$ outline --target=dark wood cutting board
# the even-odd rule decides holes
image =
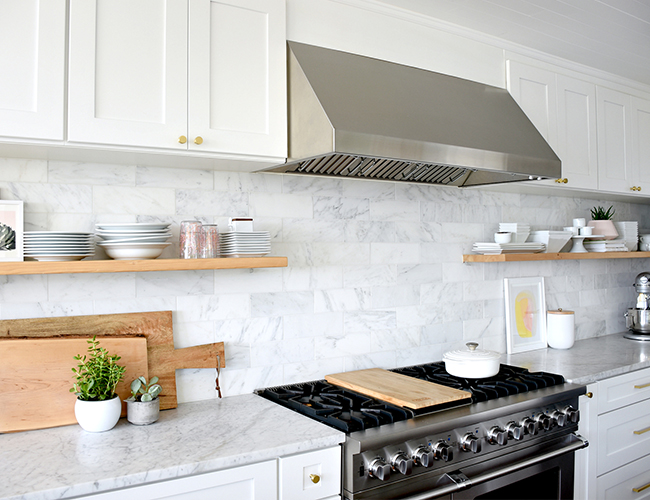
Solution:
[[[216,368],[218,358],[221,368],[225,367],[224,344],[220,342],[178,349],[174,349],[172,318],[172,311],[152,312],[60,317],[11,320],[0,320],[0,338],[24,338],[63,337],[70,336],[91,338],[94,334],[98,337],[146,337],[149,376],[158,376],[163,389],[160,405],[161,409],[177,408],[177,399],[175,369],[206,368]]]
[[[471,393],[427,381],[377,368],[331,374],[325,377],[327,382],[372,397],[397,405],[413,409],[419,409],[471,398]]]

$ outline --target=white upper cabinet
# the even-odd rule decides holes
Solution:
[[[70,0],[69,94],[68,99],[68,141],[74,142],[162,148],[187,148],[177,142],[180,135],[186,135],[187,91],[187,2],[180,0]]]
[[[239,155],[286,157],[286,89],[285,8],[283,0],[142,0],[135,2],[124,0],[71,0],[70,25],[69,98],[68,141],[74,142]]]
[[[66,23],[66,0],[0,0],[0,46],[6,50],[0,50],[0,137],[34,140],[53,140],[60,141],[64,139],[64,102]]]
[[[598,183],[596,108],[596,98],[595,85],[564,75],[515,61],[509,60],[507,64],[507,80],[508,90],[555,152],[562,162],[562,179],[542,181],[571,188],[590,189],[597,189]]]
[[[650,194],[650,100],[631,97],[631,128],[632,134],[631,149],[632,147],[631,157],[633,168],[633,174],[636,179],[636,184],[646,196]]]

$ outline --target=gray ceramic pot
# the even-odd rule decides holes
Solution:
[[[160,399],[158,398],[148,402],[131,401],[127,400],[127,420],[134,425],[148,425],[157,421],[159,417]]]

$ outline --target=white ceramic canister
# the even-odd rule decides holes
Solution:
[[[573,346],[575,339],[575,334],[574,330],[575,324],[575,318],[574,311],[569,311],[558,308],[558,310],[551,310],[547,311],[547,342],[550,347],[556,349],[568,349]]]

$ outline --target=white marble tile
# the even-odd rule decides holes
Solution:
[[[175,312],[177,308],[175,297],[140,297],[127,299],[115,298],[94,299],[94,314],[112,314],[147,311],[164,311],[171,310]]]
[[[95,228],[94,217],[90,214],[47,213],[29,212],[25,214],[25,231],[65,231],[94,232]]]
[[[457,204],[447,203],[443,203],[436,201],[422,201],[420,204],[420,214],[421,220],[426,222],[449,223],[461,223],[463,220],[463,211],[461,206]]]
[[[275,315],[304,314],[314,312],[314,294],[310,291],[299,291],[295,292],[251,293],[251,317],[261,317]]]
[[[344,237],[343,241],[348,242],[358,242],[363,243],[384,242],[388,243],[396,241],[396,229],[397,223],[393,222],[379,221],[371,221],[349,220],[344,222]]]
[[[200,216],[235,217],[244,217],[249,216],[248,194],[244,193],[217,191],[193,190],[181,190],[176,190],[175,197],[175,212],[172,213],[191,215],[195,217]]]
[[[395,351],[413,348],[419,346],[421,342],[421,327],[411,327],[409,328],[404,328],[387,330],[383,329],[374,329],[371,333],[371,347],[372,351]]]
[[[380,220],[404,222],[409,221],[411,222],[420,220],[420,211],[419,202],[410,200],[395,201],[385,200],[370,200],[370,215],[373,220]]]
[[[260,192],[253,192],[249,194],[250,216],[254,217],[258,216],[273,217],[294,217],[298,214],[304,218],[313,218],[313,202],[311,196],[292,194],[266,193]]]
[[[0,182],[38,182],[42,183],[47,182],[47,160],[34,160],[18,158],[0,158]],[[0,195],[4,195],[1,191]]]
[[[463,296],[465,300],[499,299],[504,297],[504,284],[503,280],[485,280],[487,281],[475,282],[470,281],[462,283],[463,289]]]
[[[339,288],[343,287],[343,268],[336,266],[325,266],[321,267],[289,267],[282,270],[282,289],[286,291],[294,291]]]
[[[435,362],[441,360],[444,351],[441,345],[425,345],[396,351],[396,366],[406,366],[415,364],[419,364]]]
[[[419,305],[417,306],[396,307],[395,309],[397,316],[397,327],[402,328],[416,326],[424,326],[442,321],[441,316],[441,311],[444,306],[438,305],[434,306],[428,305]]]
[[[217,392],[215,388],[216,369],[182,369],[176,371],[176,377],[177,399],[178,403],[184,403],[209,399],[217,397]],[[228,394],[224,387],[224,381],[227,377],[224,369],[220,378],[222,393]]]
[[[420,245],[415,243],[371,243],[371,264],[414,264],[420,262]]]
[[[446,283],[436,283],[424,284],[420,289],[420,298],[422,304],[460,304],[463,300],[463,283],[457,282],[450,282]]]
[[[344,313],[344,329],[346,333],[357,332],[362,332],[378,330],[389,330],[397,328],[397,315],[395,311],[370,310],[372,311],[352,311]]]
[[[141,188],[116,186],[112,187],[106,186],[93,186],[93,208],[96,213],[107,214],[142,214],[173,215],[176,211],[176,205],[174,189],[170,188]]]
[[[500,206],[468,205],[463,208],[463,222],[472,224],[481,223],[489,225],[494,231],[498,230],[498,222],[502,219]]]
[[[288,340],[307,337],[318,337],[327,335],[337,337],[344,335],[343,324],[344,312],[325,312],[321,313],[296,315],[288,315],[283,317],[284,323],[284,339]]]
[[[345,367],[345,358],[342,356],[330,358],[318,359],[305,363],[288,363],[284,365],[284,384],[288,384],[322,379],[329,374],[339,373],[344,371]]]
[[[0,303],[16,303],[43,302],[49,300],[48,293],[47,275],[30,275],[18,276],[4,275],[0,277]]]
[[[226,365],[228,370],[247,369],[251,367],[251,349],[249,344],[242,345],[226,342],[224,346],[224,350],[226,358]]]
[[[215,293],[247,293],[253,290],[256,292],[277,292],[282,291],[282,274],[283,270],[280,268],[274,268],[266,269],[263,268],[259,269],[248,269],[218,270],[214,272],[214,289]]]
[[[389,287],[371,287],[371,299],[372,307],[380,309],[385,308],[393,308],[403,306],[411,306],[420,304],[420,287],[417,285],[398,285]]]
[[[302,195],[306,194],[318,196],[342,196],[343,192],[343,180],[336,178],[329,178],[313,176],[287,175],[282,175],[283,191],[286,194],[297,194]]]
[[[385,265],[359,266],[350,266],[344,268],[343,281],[345,288],[353,288],[365,286],[388,286],[397,284],[397,265],[383,264]]]
[[[365,265],[370,264],[371,244],[357,243],[340,243],[316,242],[311,245],[311,260],[310,264],[316,266]]]
[[[56,161],[48,161],[48,183],[75,184],[135,186],[135,166],[95,163]]]
[[[370,289],[366,288],[354,288],[350,289],[316,290],[314,293],[314,312],[319,313],[326,312],[363,310],[371,308],[371,298]]]
[[[314,337],[315,359],[332,358],[336,358],[342,356],[366,354],[371,341],[371,333],[354,333],[347,334],[343,337]]]
[[[442,265],[438,264],[418,264],[414,265],[397,265],[396,283],[404,285],[419,285],[429,283],[440,282],[442,279]]]
[[[461,263],[446,263],[443,267],[443,282],[476,281],[484,280],[484,266],[474,266]],[[488,279],[486,275],[485,279]]]
[[[89,296],[96,300],[103,300],[115,298],[126,299],[135,297],[135,278],[133,273],[103,273],[99,274],[91,273],[87,274],[82,273],[69,275],[61,274],[48,275],[48,294],[49,300],[58,301],[87,300]]]
[[[326,242],[339,241],[341,242],[346,240],[346,223],[339,220],[294,219],[283,219],[282,232],[284,242]]]
[[[341,195],[347,197],[364,198],[368,198],[372,200],[385,200],[389,201],[395,199],[395,187],[396,183],[383,181],[360,180],[350,179],[342,179],[340,185]]]
[[[45,184],[17,182],[13,183],[0,183],[0,188],[5,199],[25,201],[25,212],[68,213],[80,213],[89,214],[93,212],[92,187],[85,185],[61,184]]]
[[[155,272],[135,273],[135,292],[138,297],[166,296],[185,295],[209,295],[215,293],[215,286],[213,278],[214,271],[207,271],[199,270],[195,271]]]
[[[282,175],[258,172],[250,173],[219,171],[213,171],[215,189],[219,191],[238,192],[252,192],[257,191],[278,193],[282,192]]]
[[[463,341],[463,322],[459,321],[454,322],[440,323],[433,323],[423,327],[421,333],[421,341],[422,345],[428,345],[445,344]]]
[[[442,241],[448,243],[460,243],[469,244],[470,249],[473,243],[484,239],[484,225],[481,223],[466,223],[462,224],[454,223],[441,223],[441,233]]]
[[[4,320],[49,317],[73,316],[82,315],[90,315],[94,314],[94,306],[92,301],[51,302],[46,301],[42,302],[33,302],[11,303],[0,304],[0,319]]]
[[[442,239],[441,233],[442,227],[440,223],[432,222],[401,222],[395,224],[396,234],[396,241],[406,243],[436,242],[440,242]]]
[[[273,366],[279,364],[308,362],[314,360],[314,338],[301,338],[294,339],[290,342],[283,341],[261,342],[256,342],[251,345],[251,367],[264,366]]]
[[[501,337],[505,340],[506,329],[505,324],[505,319],[502,317],[498,318],[485,318],[468,320],[463,322],[463,340],[467,342],[478,342],[483,349],[493,349],[493,347],[489,348],[485,346],[486,339],[493,337]],[[505,352],[505,344],[503,344],[504,349],[498,352]],[[493,344],[494,346],[494,341],[489,341]]]
[[[222,295],[188,296],[180,296],[176,298],[178,321],[195,321],[218,320],[245,318],[250,317],[251,305],[251,299],[249,294],[226,294]]]
[[[182,322],[178,320],[178,315],[173,314],[173,331],[174,347],[178,349],[197,345],[201,345],[224,340],[216,337],[214,327],[214,322],[210,321],[198,321]]]
[[[214,188],[214,179],[213,172],[208,170],[203,170],[180,168],[159,168],[142,166],[138,166],[135,171],[135,185],[139,187],[166,187],[178,189],[208,189],[210,190]]]
[[[380,368],[389,369],[397,367],[396,360],[396,351],[386,351],[382,352],[378,352],[368,353],[361,355],[345,356],[345,371],[350,371],[374,368]]]
[[[283,318],[279,316],[270,316],[268,317],[224,320],[215,322],[215,335],[218,341],[225,341],[240,344],[253,344],[259,342],[269,342],[283,339]]]
[[[347,198],[317,197],[313,197],[313,216],[315,220],[319,219],[334,220],[367,220],[369,217],[369,199]]]

